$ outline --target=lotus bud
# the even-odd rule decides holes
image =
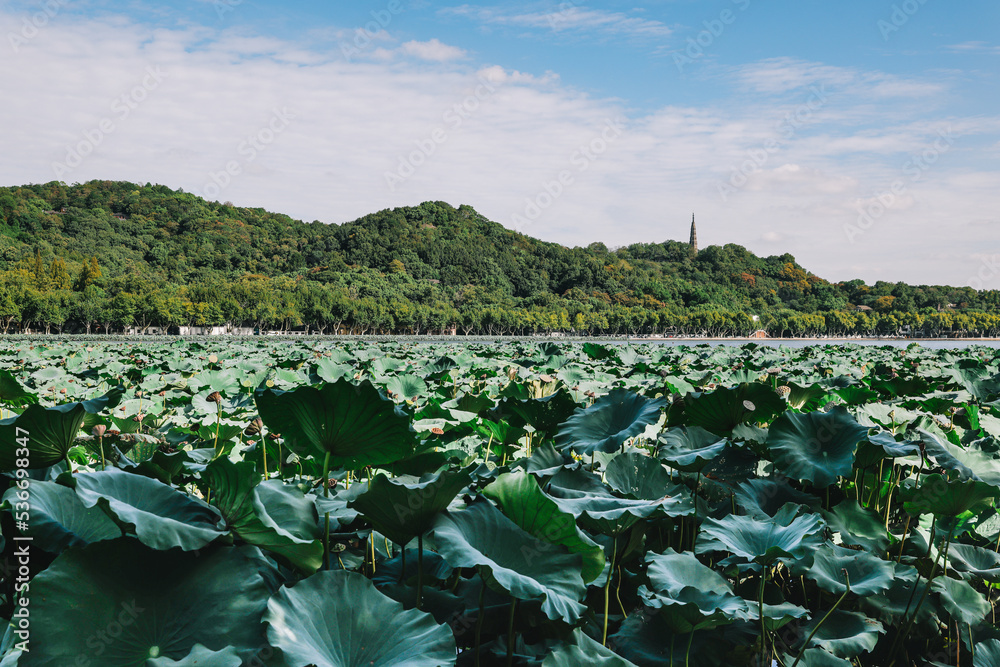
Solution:
[[[217,404],[221,404],[222,400],[221,394],[217,390],[207,396],[207,400],[213,402]]]
[[[441,428],[436,426],[431,428],[430,432],[435,435],[443,435],[444,433],[443,429],[441,429]]]
[[[270,440],[275,441],[279,439],[281,437],[279,433],[272,433],[274,432],[267,434],[267,438]]]
[[[540,377],[541,381],[546,383],[550,383],[554,381],[554,378],[550,375],[546,374],[542,374]]]
[[[102,424],[93,426],[92,433],[95,437],[103,437],[106,431],[107,431],[107,427]]]
[[[64,388],[63,388],[58,391],[62,394],[66,394],[67,392],[68,391]]]

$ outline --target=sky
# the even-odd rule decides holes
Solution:
[[[993,0],[658,0],[642,3],[558,0],[498,2],[189,0],[185,1],[0,0],[0,185],[103,179],[160,184],[240,206],[263,208],[304,220],[339,224],[382,209],[431,201],[470,205],[490,219],[534,237],[570,246],[687,240],[692,211],[697,215],[700,246],[736,243],[762,256],[790,253],[807,269],[833,282],[855,278],[1000,289],[1000,4]]]

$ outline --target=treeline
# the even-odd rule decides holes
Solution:
[[[825,335],[866,336],[921,332],[927,336],[974,335],[991,337],[1000,334],[1000,314],[971,311],[915,312],[879,312],[835,311],[801,313],[787,309],[773,309],[756,318],[747,312],[708,307],[686,309],[670,305],[633,303],[599,294],[579,299],[549,295],[519,300],[474,285],[455,291],[412,278],[402,271],[386,274],[369,269],[350,272],[327,284],[306,278],[275,277],[249,274],[232,281],[219,279],[179,287],[131,274],[105,279],[97,260],[83,261],[74,273],[59,257],[47,264],[38,254],[33,267],[0,271],[0,328],[5,333],[24,331],[108,333],[186,326],[225,326],[266,330],[306,330],[316,333],[397,334],[443,333],[501,335],[524,335],[559,332],[577,335],[664,335],[746,336],[761,329],[776,337]]]
[[[571,249],[516,233],[486,219],[467,206],[457,208],[438,202],[384,211],[341,225],[300,222],[282,215],[210,202],[164,186],[97,181],[70,186],[54,183],[0,189],[0,328],[109,332],[152,327],[228,325],[261,329],[307,328],[317,332],[418,333],[454,330],[461,334],[528,334],[533,333],[746,335],[761,328],[773,335],[888,335],[919,330],[929,335],[997,335],[1000,292],[853,280],[833,284],[801,268],[789,254],[759,258],[738,245],[713,246],[694,254],[680,242],[637,244],[611,250],[599,243]],[[686,234],[685,224],[672,231]]]

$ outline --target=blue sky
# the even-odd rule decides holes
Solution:
[[[1000,249],[1000,38],[1000,4],[983,0],[850,0],[839,2],[741,0],[624,2],[333,2],[226,0],[139,2],[53,0],[0,3],[0,89],[18,92],[0,111],[6,134],[0,161],[0,184],[107,178],[161,183],[215,199],[284,212],[302,219],[339,223],[382,208],[436,200],[472,205],[493,220],[540,238],[577,246],[600,240],[610,245],[685,238],[691,211],[697,211],[702,244],[738,243],[761,255],[791,253],[815,273],[836,281],[855,278],[1000,288],[996,254]]]

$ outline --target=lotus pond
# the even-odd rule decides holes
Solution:
[[[1000,351],[846,346],[800,348],[511,343],[500,345],[237,340],[144,342],[0,340],[0,470],[3,474],[0,616],[9,622],[0,647],[1,667],[241,667],[478,666],[779,665],[790,667],[929,665],[1000,666],[995,601],[1000,572]]]

